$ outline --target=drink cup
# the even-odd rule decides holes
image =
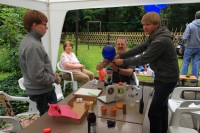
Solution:
[[[112,116],[116,116],[117,108],[115,107],[111,107],[110,110],[110,115]]]
[[[133,93],[131,94],[129,94],[129,105],[130,107],[134,107],[136,103],[135,94]]]
[[[103,105],[101,107],[101,111],[102,115],[106,115],[107,111],[107,106]]]

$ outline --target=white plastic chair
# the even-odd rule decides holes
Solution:
[[[12,132],[17,133],[21,131],[22,129],[22,127],[20,123],[15,117],[7,116],[0,116],[0,119],[4,119],[9,121],[9,123],[10,121],[13,127],[13,129],[8,131],[1,131],[0,129],[0,133],[5,133]]]
[[[18,83],[21,89],[25,91],[26,90],[23,84],[24,80],[23,76],[22,79],[21,77],[18,81]]]
[[[73,91],[76,91],[78,88],[78,84],[76,80],[75,82],[72,71],[68,70],[61,69],[60,64],[60,62],[58,62],[57,65],[57,67],[59,70],[60,71],[63,73],[69,73],[71,77],[71,80],[64,80],[64,85],[63,90],[65,93],[65,88],[66,84],[71,83],[73,88]]]
[[[60,84],[59,85],[55,83],[53,85],[55,86],[55,90],[58,102],[59,100],[60,102],[63,98],[64,100],[64,98]],[[26,90],[23,84],[24,80],[23,76],[22,78],[19,79],[18,82],[21,89],[25,91]]]
[[[174,117],[173,115],[177,108],[182,107],[188,107],[189,104],[194,103],[198,103],[200,100],[186,100],[181,97],[182,96],[184,91],[200,91],[200,87],[176,87],[171,95],[171,97],[168,101],[169,110],[170,110],[172,118]],[[197,129],[198,128],[197,125],[197,121],[196,117],[197,119],[196,115],[197,115],[196,113],[192,113],[192,119],[194,127],[195,128]],[[172,120],[171,119],[170,125],[172,124]]]
[[[168,127],[168,129],[167,133],[198,133],[198,131],[194,129],[184,127],[180,127],[179,122],[182,114],[188,113],[191,114],[191,112],[198,111],[200,111],[200,108],[196,108],[184,107],[181,107],[177,108],[172,119],[171,126]]]
[[[6,93],[2,91],[0,91],[0,94],[3,94],[6,98],[6,100],[10,102],[11,101],[20,101],[29,103],[29,108],[27,112],[24,112],[16,115],[16,116],[20,116],[34,114],[39,114],[39,113],[36,107],[36,103],[32,101],[27,97],[18,97],[9,95]],[[13,126],[13,130],[12,128],[9,132],[18,132],[16,133],[20,132],[21,128],[22,130],[22,127],[20,123],[15,117],[11,116],[0,116],[0,119],[8,119],[11,123]],[[7,132],[9,131],[5,131]]]

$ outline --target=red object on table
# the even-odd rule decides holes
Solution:
[[[103,69],[99,71],[99,81],[105,81],[106,75],[106,69],[104,67]]]
[[[44,128],[43,131],[43,133],[51,133],[51,128]]]

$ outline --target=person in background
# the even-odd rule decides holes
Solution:
[[[93,72],[90,71],[85,69],[85,67],[82,63],[81,65],[75,54],[71,51],[73,47],[73,44],[69,41],[65,41],[63,45],[64,52],[61,54],[60,59],[60,65],[61,69],[68,70],[74,70],[72,71],[74,78],[74,80],[82,83],[85,83],[89,81],[94,79],[94,75]],[[64,78],[62,79],[68,80],[70,79],[71,81],[71,77],[70,74],[66,73],[64,73],[62,77]]]
[[[58,74],[53,71],[51,62],[43,46],[42,47],[41,38],[45,35],[47,28],[48,30],[47,25],[48,20],[46,16],[42,13],[38,11],[34,10],[30,10],[25,13],[23,20],[23,24],[28,33],[25,35],[21,42],[19,49],[19,62],[21,70],[24,80],[24,85],[26,89],[26,93],[30,98],[31,100],[36,102],[37,106],[37,108],[40,112],[40,116],[47,112],[49,107],[48,108],[48,103],[53,104],[57,103],[57,99],[56,94],[52,85],[54,83],[60,84],[61,80],[61,79]]]
[[[184,54],[183,59],[183,65],[181,74],[183,75],[187,75],[188,71],[188,67],[192,59],[192,75],[196,76],[197,79],[198,79],[199,66],[200,56],[200,11],[197,11],[195,15],[195,20],[188,24],[183,34],[182,40],[183,38],[183,44],[185,44]],[[191,82],[194,83],[198,82],[198,80],[192,80]]]
[[[99,63],[96,67],[97,70],[100,71],[108,65],[109,65],[109,66],[112,70],[113,71],[112,74],[112,82],[116,83],[121,82],[125,82],[129,84],[134,84],[134,79],[132,77],[133,72],[135,67],[132,65],[120,65],[122,66],[117,65],[113,62],[108,62],[108,60],[104,59],[103,61]],[[118,38],[116,41],[115,46],[116,50],[119,55],[127,50],[128,46],[128,44],[125,38]]]
[[[173,91],[177,84],[179,77],[179,72],[178,61],[174,45],[172,40],[172,36],[169,30],[165,27],[161,26],[161,22],[159,14],[152,12],[148,12],[143,16],[141,21],[143,28],[144,32],[149,35],[148,39],[144,42],[136,47],[120,55],[116,55],[114,62],[118,65],[133,65],[137,66],[150,63],[149,64],[155,75],[154,81],[155,89],[154,93],[148,114],[150,122],[150,133],[166,133],[168,128],[168,97]],[[138,58],[133,56],[141,54]]]

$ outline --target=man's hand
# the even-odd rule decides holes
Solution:
[[[110,62],[109,65],[112,70],[116,72],[117,72],[119,68],[117,66],[114,62]]]
[[[58,73],[55,73],[56,78],[57,78],[55,82],[56,84],[60,84],[62,79],[61,78]]]
[[[108,63],[108,60],[104,59],[103,61],[99,63],[96,67],[97,70],[100,70],[106,67]]]
[[[119,59],[120,57],[118,53],[114,58],[115,59]]]
[[[123,59],[116,59],[114,60],[115,64],[120,65],[124,64],[123,63]]]

